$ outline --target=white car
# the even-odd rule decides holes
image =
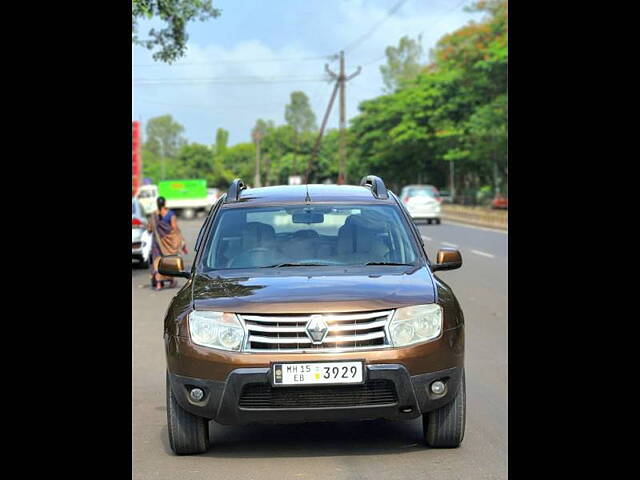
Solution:
[[[437,224],[441,224],[441,201],[438,190],[434,187],[430,185],[410,185],[403,188],[400,195],[400,199],[404,204],[411,217],[415,220],[425,220],[430,224],[434,222]]]
[[[157,208],[158,187],[155,185],[142,185],[139,189],[136,197],[142,207],[145,215],[149,215],[154,212]]]
[[[135,197],[132,200],[132,259],[138,260],[139,264],[142,268],[146,268],[149,266],[149,262],[152,243],[152,236],[147,230],[147,220],[139,201]]]

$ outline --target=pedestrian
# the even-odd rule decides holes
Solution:
[[[157,291],[163,289],[165,280],[170,283],[169,287],[173,289],[176,285],[174,278],[163,276],[158,272],[159,262],[162,256],[173,255],[179,255],[181,252],[186,254],[186,245],[181,232],[177,224],[177,218],[175,212],[166,208],[166,201],[164,197],[157,197],[157,204],[158,209],[152,214],[148,223],[148,230],[153,234],[151,254],[151,278],[152,288]]]

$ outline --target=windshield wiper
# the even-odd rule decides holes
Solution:
[[[328,264],[316,263],[282,263],[278,264],[259,267],[260,268],[271,268],[288,267],[309,266],[328,266]]]
[[[388,262],[368,262],[364,265],[368,266],[371,265],[380,265],[399,266],[413,266],[413,264],[402,263]]]

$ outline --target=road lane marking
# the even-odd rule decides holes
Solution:
[[[492,254],[476,250],[470,250],[472,253],[490,258],[494,258],[496,257]]]
[[[508,235],[508,231],[504,230],[490,228],[486,227],[482,227],[470,224],[461,223],[445,219],[444,221],[443,219],[443,224],[449,224],[464,227],[487,231]]]
[[[457,245],[452,243],[446,242],[442,241],[444,242],[440,242],[444,245],[451,247],[457,248],[459,246]]]
[[[422,237],[423,239],[427,241],[432,241],[432,238],[431,237],[423,236]]]

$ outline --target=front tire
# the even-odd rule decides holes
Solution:
[[[177,455],[185,455],[203,453],[207,451],[209,447],[209,437],[208,420],[204,418],[192,414],[181,407],[176,400],[171,388],[169,378],[167,372],[166,381],[166,391],[167,413],[169,441],[172,449]]]
[[[464,370],[463,369],[460,386],[456,395],[453,401],[433,411],[423,414],[423,429],[425,440],[428,446],[436,448],[455,448],[459,447],[464,437],[466,414],[466,394]]]
[[[440,225],[441,223],[441,219],[439,218],[435,218],[434,221],[437,225]]]

